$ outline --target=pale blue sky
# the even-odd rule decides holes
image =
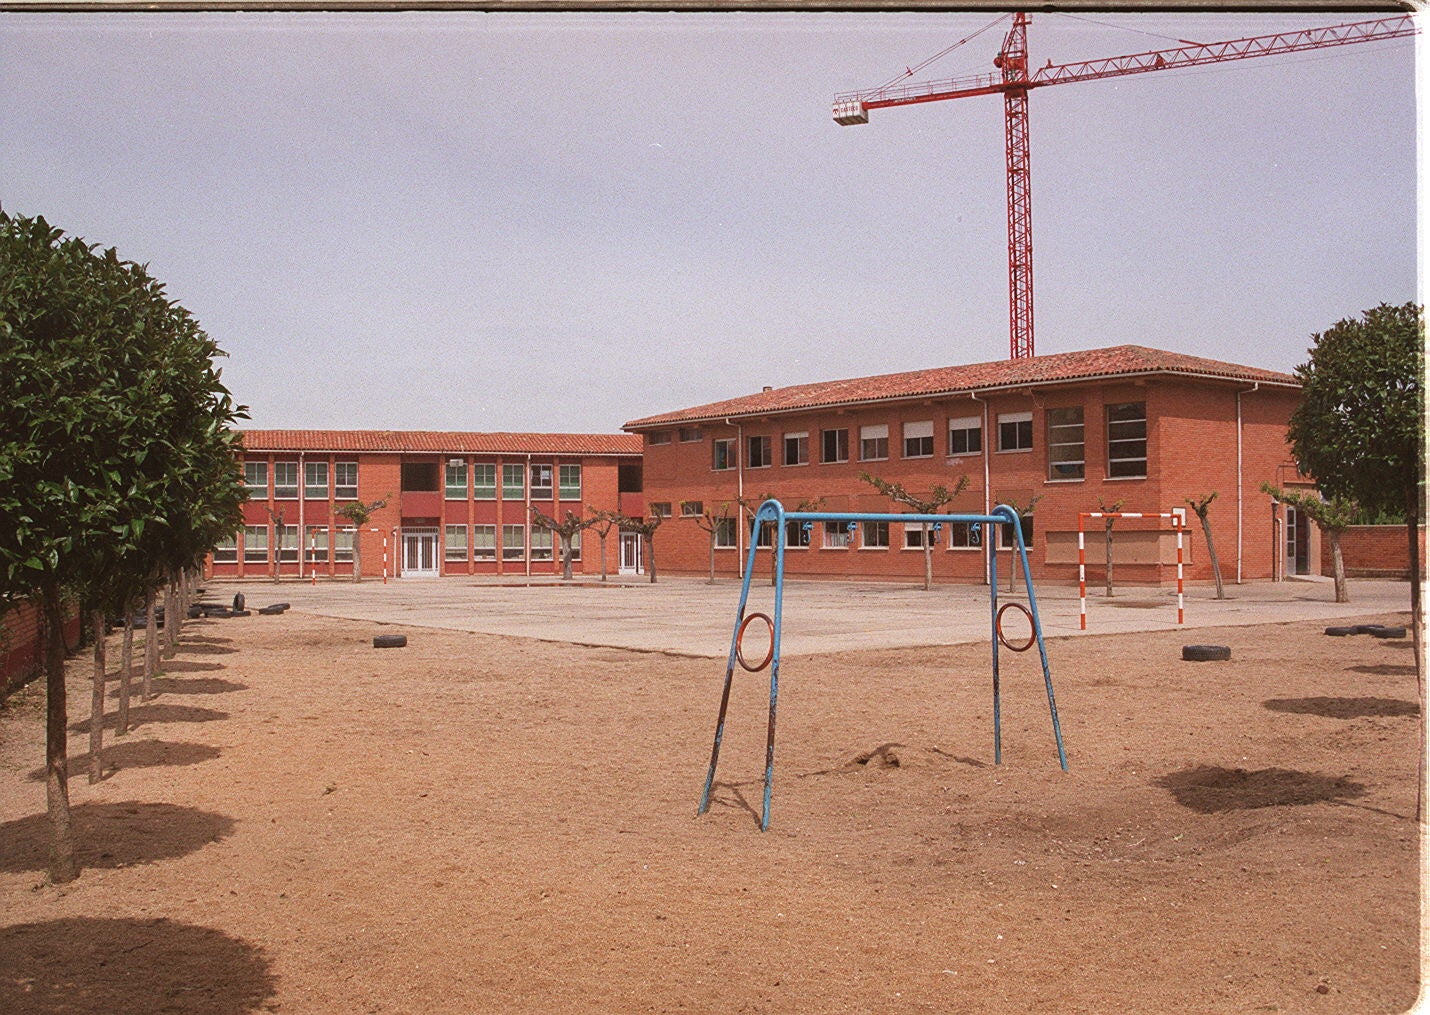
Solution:
[[[210,14],[0,15],[0,202],[9,213],[35,215],[149,266],[229,354],[223,375],[258,427],[615,431],[625,420],[780,385],[1004,358],[1008,355],[1003,102],[992,96],[873,112],[868,126],[840,128],[829,117],[834,92],[878,85],[995,20],[994,14]],[[1037,352],[1137,343],[1288,371],[1304,359],[1312,333],[1375,304],[1417,299],[1415,43],[1401,40],[1040,89],[1030,95]],[[1034,66],[1365,19],[1367,15],[1034,15],[1028,35]],[[987,72],[1007,26],[1002,24],[928,68],[928,78]]]

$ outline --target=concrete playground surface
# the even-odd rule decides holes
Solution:
[[[464,631],[724,660],[728,653],[741,591],[739,580],[663,577],[656,583],[622,577],[604,583],[584,576],[566,584],[554,578],[444,578],[347,581],[209,581],[205,602],[228,603],[240,591],[250,609],[286,601],[294,611],[375,624]],[[926,591],[911,584],[791,580],[784,588],[781,642],[784,655],[974,643],[990,638],[989,589],[983,585],[945,585]],[[1333,624],[1352,617],[1408,625],[1410,586],[1404,581],[1354,580],[1349,583],[1351,602],[1337,605],[1329,579],[1226,584],[1226,599],[1216,600],[1214,587],[1200,585],[1186,589],[1183,629],[1194,644],[1198,628],[1257,625],[1312,620]],[[1078,588],[1048,585],[1034,587],[1046,639],[1179,629],[1174,588],[1119,588],[1112,599],[1089,587],[1087,631],[1080,630]],[[747,611],[773,614],[774,588],[757,577],[753,582]],[[1011,641],[1027,635],[1027,621],[1010,615],[1006,632]],[[999,603],[1029,601],[1021,584],[1016,592],[999,589]],[[282,618],[255,614],[229,622],[280,623]],[[763,644],[762,628],[749,634]]]

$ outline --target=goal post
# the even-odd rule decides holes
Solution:
[[[1090,519],[1120,519],[1124,518],[1141,519],[1171,519],[1176,539],[1176,558],[1177,624],[1184,624],[1184,541],[1183,534],[1186,530],[1185,512],[1179,510],[1168,512],[1112,512],[1106,511],[1080,512],[1078,518],[1077,548],[1078,552],[1079,602],[1079,621],[1081,630],[1087,629],[1086,565],[1085,542],[1085,522]]]

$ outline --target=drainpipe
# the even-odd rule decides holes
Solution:
[[[300,450],[298,464],[299,502],[297,544],[298,566],[298,576],[300,580],[304,577],[304,564],[303,539],[305,532],[305,516],[304,512],[306,497],[305,453]]]
[[[739,521],[736,528],[737,542],[737,577],[744,579],[745,556],[743,542],[743,515],[738,513],[744,510],[743,505],[744,496],[743,473],[744,460],[743,445],[743,424],[734,424],[737,430],[737,445],[736,449],[737,471],[737,517]],[[724,422],[728,426],[732,424],[730,419],[726,418]]]
[[[1237,490],[1236,500],[1237,514],[1236,562],[1236,584],[1242,584],[1243,580],[1243,470],[1242,395],[1256,392],[1261,384],[1257,381],[1251,388],[1236,391],[1236,468]]]
[[[524,522],[523,527],[525,535],[525,573],[526,577],[531,577],[531,561],[530,557],[531,543],[531,487],[530,489],[532,455],[528,453],[525,457],[524,506]]]
[[[988,425],[988,403],[973,392],[969,392],[970,397],[981,405],[981,435],[984,488],[984,500],[983,513],[987,516],[991,511],[990,464],[989,456],[990,440]],[[989,584],[991,579],[989,554],[986,545],[982,554],[984,567],[984,585]],[[988,526],[984,526],[984,540],[991,539],[993,535]]]

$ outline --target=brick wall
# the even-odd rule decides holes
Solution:
[[[1347,577],[1384,577],[1407,578],[1410,568],[1406,525],[1367,525],[1349,527],[1341,536],[1342,555]],[[1333,561],[1329,541],[1324,541],[1321,550],[1321,574],[1333,575]],[[1422,526],[1419,534],[1421,574],[1422,581],[1426,573],[1425,546],[1425,530]]]
[[[21,601],[0,614],[0,699],[36,676],[44,669],[44,649],[42,635],[42,613],[36,601]],[[77,609],[67,608],[64,636],[67,650],[78,644],[80,633],[80,622]]]

